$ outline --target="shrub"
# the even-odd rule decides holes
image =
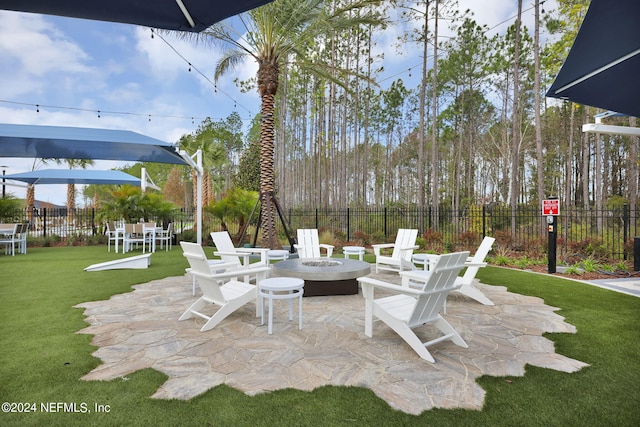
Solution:
[[[363,231],[359,230],[357,230],[353,233],[353,237],[356,242],[361,246],[363,246],[369,243],[369,238],[367,234]]]
[[[459,235],[457,241],[460,246],[460,250],[466,250],[473,251],[478,247],[477,238],[477,234],[470,231],[466,231]]]

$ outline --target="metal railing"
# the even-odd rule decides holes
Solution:
[[[459,210],[439,209],[436,217],[430,207],[422,211],[408,207],[325,209],[287,209],[285,215],[291,230],[299,228],[313,228],[329,232],[339,241],[365,241],[372,243],[392,241],[398,228],[416,228],[422,231],[420,235],[427,243],[437,242],[449,250],[458,247],[464,243],[471,246],[478,244],[486,234],[495,237],[498,243],[516,250],[525,250],[533,248],[544,250],[543,243],[547,236],[546,221],[538,207],[518,207],[514,218],[509,207],[497,206],[479,206]],[[561,208],[558,224],[558,254],[568,254],[575,252],[593,251],[612,259],[629,259],[632,255],[632,239],[640,234],[639,211],[627,205],[620,208],[597,210],[593,209]],[[23,210],[19,217],[5,222],[25,222],[30,224],[29,238],[43,238],[54,236],[62,240],[84,236],[99,236],[104,233],[104,224],[96,218],[102,217],[96,209],[90,208],[69,211],[65,208],[42,208],[31,211]],[[192,239],[195,215],[193,210],[176,211],[174,226],[177,233],[184,235],[185,239]],[[207,239],[211,231],[222,230],[221,222],[204,211],[203,216],[203,238]],[[227,226],[231,236],[238,236],[241,232],[237,223],[227,222]],[[240,243],[251,243],[255,234],[255,224]],[[284,238],[285,234],[283,226],[278,222],[278,235]]]

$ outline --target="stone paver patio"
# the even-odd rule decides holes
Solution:
[[[170,377],[151,397],[165,399],[189,399],[221,384],[226,384],[250,395],[285,388],[309,390],[325,385],[343,385],[369,388],[392,407],[415,415],[432,408],[465,408],[481,410],[485,392],[474,380],[481,375],[504,376],[522,376],[526,364],[572,373],[588,365],[555,353],[553,342],[541,336],[544,332],[575,333],[575,329],[539,298],[509,293],[505,287],[477,285],[497,305],[484,306],[459,294],[451,294],[448,300],[446,319],[458,330],[469,346],[466,350],[446,340],[429,348],[437,363],[433,364],[422,359],[390,329],[381,322],[374,323],[374,337],[364,336],[364,299],[360,295],[303,298],[303,330],[297,330],[297,319],[288,322],[286,302],[277,302],[272,336],[256,315],[254,304],[245,305],[212,330],[203,333],[198,330],[205,321],[199,318],[178,322],[178,317],[197,298],[191,295],[191,277],[184,276],[167,278],[136,286],[133,292],[113,296],[110,300],[83,303],[76,307],[84,308],[90,326],[78,332],[94,335],[93,344],[100,348],[93,354],[104,362],[85,376],[84,380],[111,380],[145,368],[154,368]],[[378,279],[399,283],[398,274],[371,274]],[[425,340],[436,331],[426,325],[419,332]]]

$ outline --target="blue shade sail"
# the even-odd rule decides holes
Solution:
[[[577,103],[600,108],[640,118],[640,0],[592,0],[572,47],[564,63],[546,96],[570,100]]]
[[[130,131],[105,129],[5,124],[0,124],[0,157],[46,158],[108,160],[166,163],[188,165],[172,145],[166,142]]]
[[[107,1],[87,0],[0,0],[0,9],[105,21],[132,24],[161,29],[191,32],[200,32],[217,22],[230,17],[268,3],[273,0],[111,0]]]
[[[95,184],[118,185],[127,184],[137,186],[141,186],[141,180],[131,175],[121,171],[113,170],[84,170],[62,169],[44,169],[35,171],[6,175],[2,178],[24,182],[31,184]]]

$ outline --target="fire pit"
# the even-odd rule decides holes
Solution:
[[[313,258],[315,259],[290,259],[273,264],[273,273],[272,277],[277,276],[302,278],[305,282],[304,296],[341,295],[358,294],[358,285],[357,278],[368,275],[371,271],[369,263],[350,259],[338,260]]]

